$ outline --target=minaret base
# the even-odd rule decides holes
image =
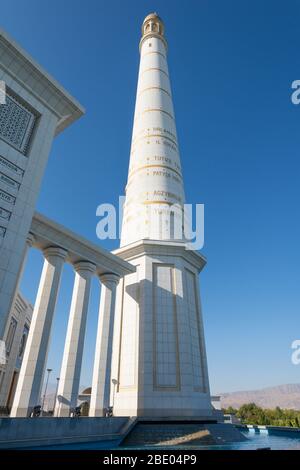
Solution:
[[[199,290],[198,275],[205,264],[205,260],[199,253],[187,250],[183,242],[143,240],[118,249],[114,253],[135,265],[137,272],[126,276],[118,285],[113,348],[112,379],[115,385],[112,387],[111,398],[115,416],[172,417],[212,417],[213,412],[211,404]]]

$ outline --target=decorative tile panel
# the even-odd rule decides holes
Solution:
[[[1,168],[9,171],[12,173],[21,177],[23,177],[24,173],[24,170],[19,167],[2,156],[0,154],[0,166]]]
[[[16,200],[15,196],[13,196],[5,191],[1,189],[0,190],[0,199],[5,201],[6,202],[14,205]]]
[[[9,177],[1,172],[0,173],[0,181],[4,183],[11,188],[17,191],[18,191],[20,187],[20,183]]]
[[[153,274],[154,314],[153,318],[154,328],[154,385],[155,389],[179,389],[179,367],[178,344],[177,318],[174,285],[174,269],[173,265],[153,264]]]
[[[11,212],[1,207],[0,208],[0,218],[5,220],[9,220],[11,215]]]
[[[14,97],[7,93],[6,96],[6,104],[0,104],[0,138],[20,151],[21,153],[26,154],[32,133],[36,120],[36,115],[22,104]]]

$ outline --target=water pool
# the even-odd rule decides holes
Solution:
[[[254,450],[258,448],[262,448],[269,447],[273,450],[300,450],[300,438],[280,436],[270,435],[266,432],[258,433],[246,432],[243,434],[247,437],[247,441],[225,445],[197,446],[176,446],[162,447],[158,446],[144,447],[140,447],[136,448],[132,447],[118,447],[118,441],[110,441],[94,442],[71,444],[58,445],[39,447],[33,447],[30,449],[57,450],[105,450],[120,449],[124,450],[145,449],[153,450],[164,449],[174,449],[181,450],[185,449],[190,450],[194,449],[201,450]]]

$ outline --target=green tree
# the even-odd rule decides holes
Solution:
[[[258,406],[254,403],[243,404],[238,410],[234,410],[231,406],[226,411],[227,413],[234,414],[241,419],[242,423],[246,424],[259,425],[289,426],[294,427],[300,427],[300,411],[296,410],[282,409],[279,406],[274,409],[264,409]]]

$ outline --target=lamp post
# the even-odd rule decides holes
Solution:
[[[44,406],[46,395],[49,379],[50,374],[52,371],[52,369],[47,369],[47,374],[48,372],[47,376],[45,388],[43,399],[42,406],[42,413],[43,415],[44,407]]]
[[[57,382],[55,394],[53,408],[53,417],[54,415],[55,409],[57,397],[58,391],[58,389],[60,377],[57,377],[56,380]]]
[[[114,409],[115,394],[115,388],[118,383],[118,380],[114,379],[112,379],[113,387],[113,401],[112,406]]]

